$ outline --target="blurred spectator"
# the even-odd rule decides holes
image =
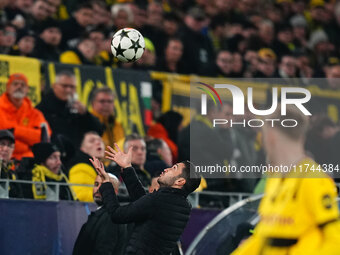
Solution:
[[[102,46],[99,55],[102,65],[107,66],[114,68],[118,68],[117,67],[120,63],[118,59],[113,56],[111,49],[111,45],[113,33],[112,31],[111,33],[107,34],[103,40],[101,44]],[[93,35],[90,34],[90,38],[94,39],[93,38]],[[96,42],[99,39],[95,39]],[[98,33],[97,36],[98,38]]]
[[[320,29],[324,25],[325,11],[324,4],[326,3],[322,0],[311,0],[309,3],[310,11],[308,17],[307,15],[310,29],[310,31],[312,31]]]
[[[220,15],[213,17],[209,25],[210,30],[209,31],[209,35],[213,44],[214,48],[215,51],[219,51],[221,49],[223,40],[224,40],[226,34],[225,29],[226,31],[226,25],[227,21],[225,16],[223,15]]]
[[[1,48],[0,53],[3,54],[8,54],[15,43],[16,42],[17,32],[15,26],[14,26],[10,24],[6,24],[3,29],[3,35],[1,44]]]
[[[334,49],[334,45],[329,42],[327,34],[322,30],[317,30],[310,35],[309,43],[309,47],[312,51],[312,57],[311,55],[312,63],[314,68],[320,68],[327,63],[327,58],[328,60],[329,56],[333,54]]]
[[[145,5],[141,4],[131,3],[129,5],[132,11],[133,15],[133,24],[136,29],[141,29],[146,24],[147,20],[146,8]]]
[[[242,55],[241,54],[236,52],[237,53],[233,53],[233,61],[232,72],[231,76],[236,78],[240,78],[243,77],[244,68]]]
[[[105,147],[109,145],[109,146],[113,146],[114,143],[118,143],[124,139],[124,130],[122,126],[118,121],[115,112],[114,102],[115,98],[113,93],[111,89],[107,87],[101,87],[103,88],[96,89],[93,93],[91,102],[92,108],[92,114],[97,117],[104,127],[104,131],[102,137]]]
[[[95,54],[94,61],[97,65],[104,65],[104,61],[105,61],[101,55],[102,50],[103,52],[104,46],[105,34],[104,30],[100,27],[95,27],[97,28],[91,29],[88,33],[88,38],[92,40],[95,44],[96,46],[96,50]]]
[[[128,4],[116,4],[114,5],[113,5],[111,10],[113,21],[116,31],[130,26],[133,22],[133,14]]]
[[[42,111],[44,115],[51,127],[53,132],[52,141],[56,141],[57,136],[61,135],[70,141],[75,147],[79,146],[85,133],[89,131],[94,131],[100,134],[102,133],[102,128],[98,119],[88,112],[85,106],[77,99],[76,88],[76,80],[74,74],[67,71],[64,71],[57,74],[56,78],[51,90],[45,95],[37,107],[38,109]]]
[[[278,77],[281,78],[279,82],[293,86],[295,85],[299,85],[300,83],[299,79],[297,77],[297,61],[295,57],[291,55],[286,55],[282,56],[281,61],[279,64],[278,73]]]
[[[221,77],[230,77],[232,76],[233,62],[233,56],[230,52],[225,50],[222,50],[217,53],[216,62],[214,66],[214,70],[212,72],[212,76]]]
[[[173,161],[171,151],[168,145],[161,139],[152,139],[146,143],[147,149],[147,159],[145,165],[145,167],[151,175],[152,176],[153,176],[161,171],[171,166]]]
[[[252,50],[247,50],[244,56],[245,64],[245,68],[244,77],[245,77],[249,78],[254,76],[254,73],[256,73],[258,69],[258,54],[257,52]]]
[[[273,48],[279,58],[284,55],[290,54],[295,50],[295,46],[293,43],[293,38],[292,27],[288,24],[281,24],[277,29],[277,35],[275,40],[273,43]]]
[[[178,134],[182,127],[182,123],[183,117],[182,115],[174,111],[168,111],[159,118],[156,123],[151,126],[150,127],[148,131],[148,135],[155,138],[159,138],[166,142],[170,149],[172,154],[173,162],[172,164],[176,163],[178,159],[178,149],[177,144]]]
[[[271,49],[267,48],[262,48],[258,53],[258,69],[256,73],[254,74],[254,78],[273,78],[276,70],[276,61],[277,57],[276,55]]]
[[[249,38],[249,49],[257,51],[261,48],[272,48],[272,45],[275,37],[275,33],[274,24],[269,20],[264,20],[259,23],[258,31],[258,35],[253,36]]]
[[[15,0],[17,1],[12,1],[4,11],[3,13],[4,15],[4,20],[1,21],[5,22],[8,21],[19,29],[21,29],[25,27],[26,23],[25,19],[30,10],[32,5],[33,5],[33,0]],[[1,1],[4,2],[10,2],[6,0],[7,1]]]
[[[33,155],[30,147],[34,144],[40,142],[43,135],[42,130],[43,126],[47,127],[48,125],[46,120],[41,112],[33,107],[31,101],[27,96],[29,88],[27,77],[21,73],[16,73],[9,76],[6,88],[6,92],[1,95],[0,100],[0,117],[1,115],[0,129],[14,129],[15,143],[15,149],[13,155],[15,159],[19,160],[23,157],[32,157]],[[49,130],[49,136],[51,133]]]
[[[170,38],[165,49],[165,51],[164,58],[161,58],[157,60],[157,64],[156,66],[157,70],[165,72],[186,73],[186,67],[181,60],[182,60],[183,50],[183,46],[182,41],[178,38]]]
[[[76,42],[74,41],[79,39],[84,33],[85,35],[86,29],[87,27],[94,24],[93,18],[93,14],[92,5],[86,2],[79,5],[73,14],[73,16],[67,20],[66,20],[61,23],[62,39],[62,46],[63,48],[75,46]]]
[[[111,219],[106,209],[103,205],[103,199],[99,191],[99,189],[102,183],[100,176],[97,176],[94,183],[93,196],[94,201],[98,206],[96,210],[90,214],[86,223],[84,223],[75,242],[72,255],[97,254],[101,254],[114,255],[112,254],[122,255],[124,250],[127,239],[127,228],[125,224],[114,224]],[[119,180],[113,174],[109,174],[111,182],[114,188],[116,194],[118,194]]]
[[[36,45],[33,54],[34,57],[44,60],[58,62],[61,53],[60,46],[62,35],[59,25],[56,21],[50,20],[41,24],[39,30],[39,36],[37,39]]]
[[[270,5],[266,6],[265,11],[265,17],[267,18],[276,25],[281,23],[283,20],[283,15],[282,11],[279,7],[278,5],[274,4],[275,5]]]
[[[183,56],[189,69],[188,72],[190,73],[194,73],[203,75],[207,73],[207,69],[213,61],[214,57],[214,52],[212,44],[209,38],[201,33],[201,31],[205,25],[206,17],[204,11],[196,7],[189,10],[184,19],[185,25],[180,31],[180,35],[183,42],[184,48]]]
[[[166,34],[163,27],[162,28],[163,22],[163,9],[162,4],[156,1],[152,2],[150,2],[147,8],[147,24],[142,27],[140,31],[142,34],[153,42],[155,48],[155,52],[158,58],[159,57],[163,56],[166,42],[167,39]]]
[[[138,177],[142,184],[145,188],[149,186],[151,181],[151,177],[150,173],[146,170],[144,166],[146,161],[146,144],[143,138],[137,134],[133,134],[126,136],[124,143],[124,151],[126,154],[131,146],[132,148],[132,165],[134,168]],[[119,176],[120,174],[120,168],[121,167],[117,166],[119,170]]]
[[[327,116],[323,114],[317,114],[312,116],[310,128],[307,134],[307,137],[305,145],[306,150],[311,153],[313,157],[318,163],[323,164],[333,164],[335,165],[339,163],[339,154],[337,149],[340,136],[340,127],[331,119]]]
[[[50,6],[46,1],[42,0],[36,0],[31,7],[28,17],[26,19],[26,26],[33,30],[36,30],[41,22],[43,22],[47,20],[51,15],[49,11]]]
[[[94,0],[92,1],[93,15],[94,25],[112,26],[112,21],[111,14],[109,10],[107,5],[103,1],[99,0]]]
[[[310,60],[306,54],[304,56],[303,54],[297,57],[297,65],[299,72],[298,76],[300,77],[301,81],[304,85],[309,85],[310,82],[313,77],[314,73],[314,71],[312,67],[311,66]]]
[[[212,119],[222,119],[226,117],[220,107],[215,107],[214,103],[210,100],[207,103],[207,115],[201,115],[199,114],[195,115],[189,125],[182,130],[179,135],[179,141],[178,146],[180,150],[180,159],[184,158],[188,159],[196,165],[208,165],[217,164],[224,165],[227,160],[230,156],[225,142],[217,128],[213,128]],[[227,181],[226,178],[209,178],[205,180],[207,181],[207,190],[226,191],[228,187],[226,185]],[[209,148],[201,149],[202,144],[209,146]],[[212,198],[209,198],[207,202],[209,204]],[[219,204],[221,202],[219,198],[217,198]]]
[[[97,51],[96,44],[94,41],[87,37],[81,39],[78,43],[76,48],[72,50],[70,50],[63,52],[60,56],[60,61],[61,63],[70,64],[77,64],[94,65],[95,63],[95,58]]]
[[[337,46],[340,45],[340,36],[338,32],[340,29],[340,2],[339,2],[335,5],[334,9],[334,13],[335,17],[333,22],[327,26],[325,28],[325,32],[326,32],[328,36],[330,41],[335,45]],[[338,51],[339,53],[339,48]]]
[[[128,63],[124,64],[127,66],[132,66],[136,69],[143,70],[151,70],[155,69],[156,59],[156,54],[154,45],[152,41],[145,37],[144,36],[145,45],[145,49],[143,54],[141,58],[134,63]]]
[[[290,23],[293,29],[293,34],[294,40],[293,42],[296,48],[295,51],[301,53],[305,51],[308,46],[307,35],[307,22],[303,15],[295,15],[290,19]]]
[[[61,153],[56,146],[50,143],[39,143],[35,144],[32,148],[34,155],[34,160],[35,164],[31,172],[32,176],[31,180],[35,182],[44,182],[43,184],[32,184],[31,188],[26,189],[32,194],[25,194],[25,198],[32,198],[36,199],[49,200],[54,199],[54,194],[49,191],[50,189],[55,192],[57,191],[56,186],[46,184],[45,182],[50,182],[54,182],[62,184],[69,184],[68,179],[61,169],[62,164],[60,157]],[[59,185],[59,194],[56,194],[61,200],[75,200],[77,199],[72,187],[70,187],[67,185]]]
[[[160,29],[162,29],[163,19],[163,8],[161,3],[156,1],[155,1],[148,3],[147,14],[147,24],[153,27],[157,27]]]
[[[15,171],[15,166],[12,157],[15,146],[15,141],[13,133],[9,130],[4,129],[0,130],[0,178],[3,179],[7,179],[16,180],[17,178]],[[20,185],[16,183],[10,183],[9,188],[9,197],[22,197],[22,190]]]
[[[104,144],[102,138],[95,132],[91,131],[86,133],[85,133],[79,149],[77,153],[68,164],[68,174],[70,183],[81,184],[93,185],[97,175],[96,171],[93,167],[88,158],[95,157],[99,159],[104,159],[105,149]],[[92,187],[73,186],[73,190],[75,191],[77,197],[80,201],[89,202],[93,202]]]
[[[337,90],[339,90],[340,88],[340,66],[339,64],[331,67],[327,68],[326,74],[328,89]]]
[[[181,20],[180,19],[176,14],[171,12],[172,13],[165,13],[163,19],[163,30],[167,35],[170,38],[178,35],[178,31],[181,24]]]
[[[21,30],[23,31],[19,31],[16,41],[16,45],[14,45],[9,53],[10,55],[23,56],[29,57],[32,56],[32,53],[35,46],[35,36],[33,32],[34,31],[26,30]]]

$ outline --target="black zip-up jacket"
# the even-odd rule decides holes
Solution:
[[[174,249],[189,219],[191,210],[191,206],[186,198],[187,194],[183,190],[169,187],[160,188],[159,190],[149,194],[146,193],[137,177],[133,167],[125,168],[122,174],[123,179],[127,187],[132,202],[128,205],[124,206],[120,206],[111,183],[103,183],[100,188],[103,199],[104,205],[114,223],[136,223],[128,243],[124,254],[129,255],[135,254],[142,255],[169,255]]]

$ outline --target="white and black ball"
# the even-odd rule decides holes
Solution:
[[[114,34],[111,43],[111,50],[113,55],[119,60],[123,62],[133,62],[141,58],[144,52],[145,46],[144,38],[140,32],[135,29],[131,28],[123,28]]]

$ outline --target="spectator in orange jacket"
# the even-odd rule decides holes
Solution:
[[[172,111],[168,111],[159,118],[156,123],[151,126],[148,131],[148,135],[155,138],[159,138],[166,142],[170,149],[173,157],[173,164],[177,162],[178,156],[177,136],[182,124],[183,116],[180,114],[176,112]]]
[[[1,118],[0,125],[0,129],[14,129],[15,143],[15,149],[12,157],[20,161],[22,157],[34,157],[30,147],[34,145],[33,144],[41,142],[42,132],[42,126],[45,126],[48,131],[48,137],[51,133],[48,124],[41,112],[33,107],[27,96],[29,90],[26,76],[20,73],[16,73],[9,76],[6,88],[6,92],[0,96],[0,114]]]

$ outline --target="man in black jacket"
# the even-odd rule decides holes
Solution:
[[[174,249],[189,219],[191,210],[191,206],[186,197],[199,186],[200,180],[193,170],[191,163],[187,161],[175,164],[173,167],[165,169],[161,174],[158,180],[160,188],[151,194],[147,194],[138,180],[135,172],[131,165],[132,151],[131,147],[126,155],[119,148],[117,144],[115,144],[117,151],[113,150],[110,146],[107,152],[107,158],[115,161],[123,169],[122,176],[129,192],[130,197],[133,202],[126,206],[120,206],[111,184],[109,183],[109,176],[105,171],[102,163],[97,158],[90,159],[103,181],[100,191],[103,198],[104,206],[109,213],[112,221],[115,223],[136,223],[128,243],[124,254],[130,255],[134,254],[145,255],[169,255]],[[190,178],[190,176],[197,178]]]
[[[76,97],[76,81],[75,77],[71,72],[63,71],[57,75],[51,91],[49,91],[36,108],[40,110],[44,115],[49,124],[52,129],[52,141],[55,141],[57,136],[62,135],[72,142],[75,148],[79,148],[79,146],[85,133],[90,131],[94,131],[101,135],[102,131],[102,126],[98,119],[88,112],[86,108]]]
[[[82,227],[77,238],[73,251],[73,255],[103,255],[101,254],[110,255],[119,255],[123,254],[124,249],[127,238],[127,229],[125,224],[115,224],[110,220],[110,216],[103,205],[103,201],[99,189],[102,183],[100,176],[97,176],[94,184],[93,195],[94,200],[98,206],[97,210],[89,215],[88,220]],[[118,193],[119,181],[114,175],[110,174],[110,181],[114,188],[116,194]]]

